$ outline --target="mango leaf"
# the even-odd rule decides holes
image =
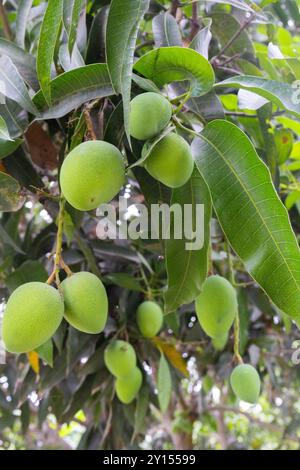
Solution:
[[[192,215],[191,226],[188,233],[184,233],[180,239],[174,239],[174,223],[172,224],[170,232],[171,238],[165,242],[165,254],[168,277],[168,289],[165,294],[165,309],[166,313],[174,311],[182,305],[192,302],[200,294],[202,283],[206,280],[208,269],[208,254],[210,235],[211,205],[211,200],[208,188],[197,168],[195,168],[192,176],[188,182],[181,187],[174,190],[172,195],[171,204],[176,204],[180,205],[183,214],[189,204],[193,211]],[[200,222],[196,209],[197,204],[204,204],[204,225],[202,219],[200,227],[204,229],[202,247],[197,249],[187,249],[186,244],[191,243],[192,231],[200,235],[199,225],[196,231],[196,218]],[[186,231],[188,227],[185,218],[183,228]]]
[[[277,150],[277,154],[278,164],[280,165],[286,162],[286,161],[289,157],[292,151],[293,147],[294,140],[293,133],[288,129],[280,129],[275,131],[274,136],[275,143]]]
[[[153,18],[152,25],[153,32],[155,44],[156,47],[178,46],[182,46],[182,39],[179,27],[174,17],[167,12],[165,13],[161,13]]]
[[[163,352],[163,353],[168,359],[172,366],[181,372],[184,376],[188,377],[189,375],[186,362],[183,358],[181,352],[176,349],[175,345],[165,341],[158,337],[153,337],[152,341],[159,350]]]
[[[158,399],[160,408],[163,413],[165,413],[169,405],[171,397],[172,391],[172,380],[169,366],[167,361],[163,353],[161,353],[158,370],[157,379]]]
[[[81,11],[85,3],[85,0],[63,0],[63,19],[64,25],[68,35],[68,49],[71,56],[72,54],[74,45],[76,41],[77,32],[77,28],[80,16]]]
[[[246,76],[235,76],[218,83],[214,87],[228,87],[245,89],[255,93],[265,98],[294,115],[300,118],[300,94],[298,89],[289,84],[254,76]]]
[[[39,356],[37,352],[33,351],[32,351],[28,353],[27,352],[27,356],[31,367],[38,376],[40,370],[39,361]]]
[[[62,44],[59,50],[59,60],[61,65],[64,70],[65,71],[69,71],[75,68],[81,67],[85,65],[85,63],[76,44],[73,47],[73,51],[71,57],[68,48],[68,44],[64,43],[66,44]]]
[[[24,198],[21,194],[21,188],[18,182],[12,177],[0,171],[0,212],[13,212],[19,210],[22,206],[24,202]]]
[[[37,347],[36,352],[40,358],[44,361],[51,367],[53,367],[53,343],[51,337],[49,340],[38,348]]]
[[[44,119],[53,119],[62,117],[83,104],[93,99],[109,96],[114,93],[111,84],[106,64],[93,64],[82,67],[80,67],[64,73],[55,78],[50,84],[52,100],[52,106],[48,108],[46,101],[41,91],[36,94],[33,99],[35,104],[41,112],[39,118]]]
[[[147,159],[154,148],[160,141],[174,130],[174,126],[169,125],[169,126],[162,131],[159,135],[148,141],[145,145],[145,151],[143,151],[141,157],[135,162],[129,168],[133,168],[137,166],[141,166]]]
[[[210,30],[211,29],[212,19],[210,18],[203,18],[201,22],[205,25],[204,26],[196,35],[193,39],[189,46],[192,50],[193,49],[202,55],[207,59],[208,59],[209,46],[212,38],[212,34]]]
[[[11,154],[21,145],[23,141],[21,139],[11,140],[6,140],[0,139],[0,160],[6,157]]]
[[[0,118],[0,139],[3,140],[11,140],[10,137],[5,120],[1,117]]]
[[[146,418],[149,405],[149,388],[147,385],[143,385],[141,389],[137,398],[134,419],[135,419],[134,424],[134,431],[132,439],[132,442],[136,436],[142,431],[145,425],[145,420]]]
[[[219,13],[214,13],[210,15],[212,19],[212,24],[211,29],[213,33],[218,39],[222,47],[229,42],[236,32],[240,29],[241,25],[237,19],[234,16],[221,12]],[[242,55],[247,52],[248,54],[255,55],[255,53],[252,42],[247,33],[247,31],[243,30],[227,49],[226,54],[230,56],[238,53]]]
[[[31,260],[27,260],[21,265],[12,272],[6,279],[6,284],[10,292],[12,292],[17,288],[23,284],[28,282],[32,282],[36,281],[41,282],[46,282],[48,276],[47,272],[42,264],[38,261]]]
[[[214,90],[213,90],[200,97],[192,97],[187,101],[186,106],[192,111],[199,116],[202,121],[206,121],[208,122],[215,119],[221,119],[225,117],[223,107],[219,99]]]
[[[112,0],[108,17],[106,36],[106,49],[107,63],[113,87],[116,93],[122,94],[123,102],[125,132],[130,143],[129,123],[130,101],[132,71],[134,56],[134,51],[140,22],[149,6],[149,0]]]
[[[232,247],[243,261],[248,271],[278,308],[293,318],[300,319],[300,253],[296,238],[292,230],[286,209],[281,202],[274,188],[268,169],[258,156],[253,145],[246,135],[235,125],[227,121],[219,120],[208,124],[201,134],[201,139],[197,138],[193,141],[192,148],[197,166],[209,187],[215,211],[221,226]]]
[[[22,109],[15,101],[6,98],[5,104],[0,104],[0,114],[5,121],[7,125],[10,137],[14,139],[18,137],[23,134],[24,130],[28,127],[28,117],[27,112]]]
[[[141,57],[134,65],[134,69],[145,77],[152,80],[159,88],[168,83],[189,80],[191,87],[192,96],[200,96],[208,92],[212,87],[214,83],[214,72],[209,62],[199,53],[191,49],[173,46],[175,47],[166,47],[153,50]]]
[[[0,55],[7,55],[12,61],[17,68],[20,74],[27,84],[33,88],[34,90],[38,90],[39,86],[36,71],[36,61],[34,57],[15,44],[5,39],[0,38]]]
[[[29,16],[33,2],[33,0],[20,0],[19,2],[17,14],[16,29],[15,41],[20,47],[24,49],[25,47],[25,42],[26,28]]]
[[[27,89],[23,80],[19,73],[17,68],[12,61],[8,56],[3,55],[0,59],[0,80],[2,81],[1,86],[1,93],[5,96],[11,99],[16,102],[27,111],[35,115],[37,114],[37,110],[34,105],[31,99]]]
[[[63,12],[63,0],[49,0],[42,24],[40,34],[37,52],[37,73],[43,94],[47,103],[51,104],[51,89],[50,85],[51,79],[51,73],[57,39],[60,29]]]

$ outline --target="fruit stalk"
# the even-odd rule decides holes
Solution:
[[[61,256],[63,237],[64,218],[65,208],[65,204],[66,202],[63,196],[60,197],[59,207],[58,224],[58,228],[56,240],[56,246],[54,260],[54,267],[52,272],[50,276],[47,281],[47,284],[51,284],[55,279],[55,281],[59,290],[60,288],[60,281],[59,274],[61,262]]]

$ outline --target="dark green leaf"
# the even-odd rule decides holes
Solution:
[[[71,56],[72,54],[74,45],[76,41],[77,31],[78,24],[81,11],[85,3],[85,0],[63,0],[63,19],[64,25],[68,35],[68,49]]]
[[[161,353],[158,370],[157,379],[158,399],[160,408],[163,413],[166,412],[169,405],[172,393],[172,380],[169,366],[167,361],[163,353]]]
[[[20,266],[16,269],[6,278],[6,282],[7,286],[11,292],[24,283],[36,281],[41,282],[45,282],[48,277],[47,272],[44,267],[39,261],[27,260]]]
[[[153,33],[156,47],[178,46],[182,46],[182,40],[180,30],[174,16],[173,16],[166,12],[167,13],[161,13],[154,18],[152,22]]]
[[[25,81],[35,90],[39,89],[39,85],[36,72],[36,62],[34,57],[13,43],[5,39],[0,38],[0,53],[9,57],[17,68],[20,74]]]
[[[33,2],[33,0],[20,0],[19,2],[18,9],[16,27],[16,33],[15,40],[18,45],[22,48],[24,49],[25,47],[25,42],[26,28],[28,19],[31,9]]]
[[[5,212],[11,212],[19,210],[22,206],[24,202],[24,198],[21,194],[21,188],[18,182],[12,177],[0,171],[0,211]]]

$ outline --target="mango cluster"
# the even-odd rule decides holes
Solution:
[[[189,144],[181,136],[174,132],[170,132],[163,137],[153,146],[151,141],[145,143],[142,152],[142,157],[149,153],[144,165],[151,176],[170,188],[176,188],[185,184],[190,178],[193,171],[194,163]],[[168,125],[171,119],[173,110],[169,101],[162,94],[151,92],[147,92],[136,96],[131,102],[130,119],[130,133],[132,137],[142,141],[148,141],[158,136]]]
[[[124,404],[130,404],[136,397],[142,385],[142,375],[141,371],[137,366],[137,361],[135,351],[131,344],[122,340],[115,340],[106,347],[104,354],[104,358],[105,364],[110,373],[116,378],[115,383],[115,388],[118,399]]]
[[[24,284],[16,289],[9,298],[4,315],[2,327],[2,335],[7,351],[18,354],[33,351],[50,339],[59,327],[63,317],[75,328],[86,333],[97,334],[103,331],[106,324],[108,311],[108,301],[106,291],[99,278],[88,272],[79,272],[65,279],[61,284],[61,293],[50,285],[40,282],[32,282]]]

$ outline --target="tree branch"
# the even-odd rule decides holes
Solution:
[[[7,16],[5,8],[3,4],[3,0],[0,0],[0,17],[2,21],[3,25],[3,29],[5,37],[9,40],[12,40],[12,36],[13,37],[9,22]]]

